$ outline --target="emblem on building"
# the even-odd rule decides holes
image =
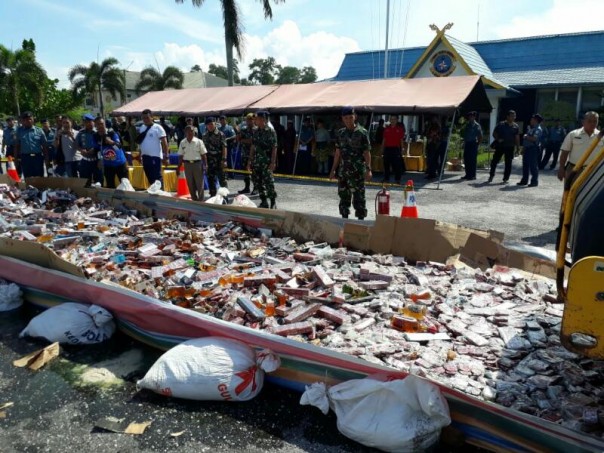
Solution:
[[[430,60],[430,70],[434,76],[439,77],[444,77],[449,76],[456,68],[455,57],[451,51],[443,50],[438,52],[434,53]]]

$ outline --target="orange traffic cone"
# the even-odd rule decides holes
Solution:
[[[404,201],[401,213],[401,218],[418,218],[418,211],[416,203],[416,199],[412,180],[408,180],[404,190]]]
[[[16,169],[16,167],[12,156],[8,156],[7,159],[7,175],[16,182],[19,183],[20,181],[20,177]]]
[[[190,192],[187,183],[184,169],[184,165],[180,165],[179,172],[177,188],[177,197],[182,198],[190,197]]]

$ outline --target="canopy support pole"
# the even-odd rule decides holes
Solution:
[[[456,117],[457,111],[458,110],[455,110],[452,117],[451,124],[448,135],[447,140],[446,150],[445,151],[443,160],[441,164],[441,168],[437,185],[437,190],[439,190],[444,171],[444,168],[448,158],[448,151],[450,143],[452,132]]]

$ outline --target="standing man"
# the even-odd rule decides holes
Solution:
[[[309,174],[311,169],[311,153],[312,143],[314,139],[314,130],[311,124],[310,117],[305,117],[299,133],[299,140],[297,153],[298,153],[296,168],[300,170],[295,172],[303,176]]]
[[[482,130],[479,123],[476,120],[477,113],[473,111],[467,114],[468,121],[464,127],[463,133],[464,149],[464,155],[465,175],[461,178],[469,181],[476,180],[477,162],[478,147],[483,138]]]
[[[269,208],[267,201],[270,199],[270,209],[276,209],[276,199],[277,195],[274,186],[274,182],[273,173],[276,166],[277,150],[277,139],[276,132],[266,124],[270,115],[265,111],[261,111],[256,113],[257,123],[257,130],[254,132],[247,170],[252,170],[252,177],[254,181],[254,186],[258,191],[261,201],[260,208]]]
[[[210,195],[212,197],[216,195],[217,191],[216,184],[216,179],[221,187],[227,187],[226,176],[225,178],[224,169],[227,165],[227,150],[225,137],[223,133],[219,131],[215,124],[213,117],[207,117],[205,121],[205,132],[202,137],[203,142],[207,151],[207,176]]]
[[[95,147],[94,135],[96,132],[94,128],[94,123],[95,117],[90,114],[85,114],[82,119],[84,123],[84,128],[79,131],[76,137],[76,141],[78,149],[82,157],[79,167],[80,177],[87,180],[86,184],[89,188],[93,182],[103,184],[103,178],[102,169],[100,166],[99,157]]]
[[[396,184],[401,184],[401,175],[405,173],[404,162],[402,156],[402,151],[404,146],[405,132],[404,124],[398,124],[398,115],[390,115],[390,122],[388,126],[384,128],[382,134],[383,138],[381,142],[384,167],[384,177],[383,182],[390,182],[390,172],[392,167]],[[376,138],[377,140],[377,131]]]
[[[574,168],[590,145],[593,140],[600,132],[597,128],[599,119],[598,113],[593,111],[585,112],[582,122],[582,127],[572,131],[566,136],[561,146],[560,165],[558,172],[558,179],[561,181],[569,177],[571,172]],[[581,169],[576,169],[580,171],[592,161],[593,161],[604,145],[604,140],[603,138],[589,156]]]
[[[442,129],[441,131],[440,119],[437,117],[433,117],[426,133],[427,137],[426,153],[427,157],[427,172],[426,179],[436,179],[440,171],[439,160],[440,152]]]
[[[62,158],[64,162],[61,165],[60,161],[57,166],[56,173],[59,175],[69,177],[79,177],[79,165],[82,157],[78,149],[75,132],[72,128],[72,122],[66,115],[62,120],[62,127],[57,133],[55,140],[55,147],[57,150],[58,159]]]
[[[254,123],[254,113],[247,113],[245,120],[245,124],[241,127],[237,138],[241,147],[241,158],[242,168],[246,170],[249,168],[251,147],[252,145],[252,139],[257,128]],[[250,187],[251,177],[247,173],[244,177],[245,188],[237,192],[240,194],[246,194],[250,193]],[[255,187],[253,191],[256,191]]]
[[[185,138],[180,142],[178,151],[179,159],[179,169],[184,164],[185,176],[192,201],[204,201],[204,187],[203,174],[204,168],[207,168],[207,151],[203,141],[195,136],[195,126],[191,125],[185,127]]]
[[[48,159],[51,163],[51,167],[48,167],[47,170],[49,176],[53,173],[52,166],[56,159],[56,150],[54,144],[55,139],[57,131],[55,128],[51,127],[48,119],[43,119],[41,122],[43,131],[46,137],[48,153]]]
[[[353,107],[343,107],[341,114],[344,127],[337,132],[336,137],[334,162],[330,175],[330,179],[334,179],[338,171],[338,194],[340,199],[339,210],[343,218],[349,217],[351,201],[354,208],[356,217],[362,221],[367,215],[365,192],[365,181],[370,181],[372,176],[371,167],[370,142],[368,133],[363,127],[355,124],[356,116]]]
[[[168,157],[168,144],[165,131],[159,124],[154,123],[152,113],[149,109],[145,109],[142,113],[143,126],[139,129],[139,133],[136,140],[140,147],[142,159],[143,169],[149,183],[151,185],[156,181],[160,181],[163,190],[162,163],[166,166]]]
[[[521,186],[538,187],[539,162],[541,157],[541,150],[542,132],[540,124],[543,119],[540,114],[532,114],[530,121],[530,125],[526,133],[523,137],[523,175],[521,180],[516,184]],[[529,171],[531,176],[531,180],[529,185]]]
[[[233,155],[233,149],[236,138],[236,133],[234,129],[231,125],[227,123],[225,115],[220,115],[219,120],[220,126],[218,126],[218,130],[223,133],[226,142],[227,150],[227,164],[230,163],[231,164],[231,168],[235,168],[235,164],[232,157]]]
[[[21,166],[24,178],[33,177],[44,177],[44,163],[46,163],[46,167],[50,169],[50,162],[48,158],[47,143],[46,137],[42,129],[34,125],[34,118],[32,112],[24,112],[21,116],[21,125],[17,131],[17,139],[15,145],[15,157],[21,161]]]
[[[2,156],[11,157],[15,158],[15,146],[17,139],[17,127],[15,121],[13,117],[7,117],[7,125],[3,131],[2,152]],[[21,169],[17,162],[16,167],[18,174],[21,174]],[[0,168],[1,171],[1,165]]]
[[[520,144],[520,132],[518,124],[515,121],[517,113],[513,110],[509,110],[505,121],[501,121],[495,128],[493,132],[493,137],[496,143],[496,147],[491,164],[490,175],[488,182],[492,182],[495,175],[496,167],[503,156],[505,164],[504,169],[503,182],[508,183],[512,168],[512,161],[514,157],[514,151],[519,149]]]
[[[554,126],[550,127],[548,139],[546,146],[546,151],[539,168],[544,169],[553,154],[553,161],[549,168],[551,170],[555,169],[558,161],[559,152],[563,141],[567,134],[566,129],[562,126],[559,118],[556,118]]]
[[[105,183],[106,188],[116,189],[116,176],[119,182],[123,179],[129,179],[129,175],[126,157],[121,145],[119,135],[112,129],[107,126],[112,124],[99,116],[95,120],[96,133],[94,135],[94,143],[95,149],[102,159]]]

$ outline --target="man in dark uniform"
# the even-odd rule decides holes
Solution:
[[[505,163],[503,179],[503,183],[508,183],[512,168],[512,161],[514,157],[514,150],[519,148],[520,142],[520,132],[518,124],[515,122],[516,113],[513,109],[507,112],[506,121],[501,121],[495,128],[493,132],[493,137],[495,140],[495,150],[491,164],[490,175],[488,182],[492,182],[495,175],[496,168],[502,157],[504,157]]]
[[[241,161],[243,170],[248,168],[248,166],[253,135],[257,128],[254,123],[254,113],[248,113],[245,120],[245,124],[241,127],[237,138],[241,147]],[[251,178],[249,174],[246,174],[244,178],[245,185],[244,189],[240,190],[239,194],[250,194],[250,186]]]
[[[2,154],[7,157],[15,157],[14,150],[17,138],[17,127],[15,121],[13,117],[7,117],[7,125],[3,131]],[[16,165],[17,172],[20,174],[21,170],[19,165]]]
[[[52,165],[56,158],[56,151],[54,145],[54,141],[56,136],[57,130],[49,125],[51,124],[48,119],[43,119],[41,122],[43,131],[46,137],[47,142],[48,158]],[[52,167],[50,167],[46,170],[50,173],[52,172]]]
[[[538,187],[538,167],[541,155],[541,143],[542,131],[540,124],[543,119],[540,114],[533,114],[530,120],[530,125],[526,133],[523,137],[523,175],[521,180],[516,184],[521,186]],[[529,183],[529,172],[532,180]]]
[[[463,129],[462,136],[464,144],[464,154],[463,156],[465,168],[465,175],[460,179],[465,179],[469,181],[476,179],[478,147],[483,138],[481,126],[476,120],[477,112],[473,111],[467,114],[467,121]]]
[[[563,141],[567,133],[566,129],[562,126],[559,117],[555,121],[555,125],[550,127],[545,154],[540,164],[539,168],[544,170],[553,154],[553,160],[549,168],[551,170],[555,169],[557,164],[560,150]]]
[[[355,211],[355,216],[362,221],[367,215],[365,192],[365,181],[370,181],[372,176],[369,134],[362,126],[355,124],[356,116],[353,107],[344,107],[341,113],[343,122],[345,127],[339,130],[336,135],[334,163],[330,175],[330,179],[334,179],[337,171],[338,180],[339,210],[343,218],[349,217],[351,201]]]
[[[34,125],[34,118],[32,112],[24,112],[21,116],[22,126],[17,129],[17,139],[15,145],[15,153],[16,159],[20,159],[24,177],[44,177],[44,164],[46,161],[46,167],[50,168],[47,151],[47,142],[46,137],[42,129]]]
[[[103,172],[100,166],[98,154],[94,147],[95,143],[94,136],[96,132],[94,128],[94,123],[95,117],[91,114],[87,113],[82,117],[84,124],[84,128],[79,131],[76,137],[76,141],[77,147],[82,156],[79,166],[80,177],[87,180],[86,186],[90,186],[95,183],[103,184]]]
[[[260,208],[269,208],[267,200],[270,200],[270,209],[276,209],[276,199],[277,195],[274,186],[273,172],[276,166],[277,150],[277,137],[273,128],[268,127],[267,122],[270,115],[265,111],[261,111],[256,113],[257,121],[257,130],[253,133],[252,144],[247,169],[252,171],[252,178],[254,182],[254,186],[258,191],[261,201]]]
[[[217,192],[216,183],[216,178],[221,187],[227,187],[226,176],[225,178],[224,169],[227,165],[227,153],[226,142],[224,134],[217,129],[213,117],[208,117],[205,121],[205,131],[201,137],[207,150],[207,176],[210,195],[211,197],[215,196]]]

